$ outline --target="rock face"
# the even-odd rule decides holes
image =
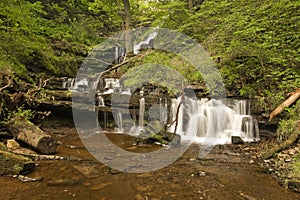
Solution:
[[[0,175],[16,175],[21,173],[22,172],[29,171],[34,168],[35,165],[33,161],[30,159],[26,157],[14,154],[6,151],[0,150]]]

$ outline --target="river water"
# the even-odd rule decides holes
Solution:
[[[82,144],[79,138],[75,128],[69,127],[52,127],[43,129],[55,135],[61,143],[58,148],[58,155],[68,157],[77,158],[73,161],[64,160],[56,161],[37,161],[38,166],[27,176],[43,179],[38,182],[28,182],[24,183],[15,178],[9,177],[0,177],[0,199],[6,200],[10,199],[14,200],[23,199],[27,200],[42,199],[76,199],[117,200],[122,199],[135,200],[186,199],[240,199],[259,200],[264,199],[281,200],[300,199],[300,194],[294,193],[281,187],[272,175],[264,174],[262,169],[255,163],[249,164],[250,154],[244,151],[240,150],[244,146],[225,145],[227,146],[216,146],[204,159],[197,159],[199,149],[198,145],[192,145],[185,154],[172,164],[162,169],[148,173],[134,174],[116,171],[98,162],[85,148]],[[126,150],[137,152],[144,152],[153,151],[162,147],[155,145],[133,146],[134,138],[123,134],[109,134],[108,136],[113,143]],[[249,146],[255,149],[255,144]]]

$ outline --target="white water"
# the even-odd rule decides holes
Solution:
[[[103,97],[101,95],[97,95],[98,107],[105,107],[105,105]]]
[[[220,100],[211,99],[213,100],[206,99],[196,100],[185,97],[184,101],[179,108],[178,119],[178,123],[176,131],[177,134],[181,135],[183,140],[188,140],[199,143],[212,144],[222,144],[231,143],[231,136],[240,136],[245,142],[259,140],[257,123],[255,119],[248,114],[250,111],[246,100],[235,100],[231,108],[227,106]],[[176,114],[179,103],[182,101],[182,96],[177,99],[172,99],[172,105],[170,114],[173,122],[176,118]],[[173,123],[168,130],[173,133],[175,130],[176,123]]]
[[[149,34],[147,38],[143,41],[142,41],[139,43],[135,45],[134,45],[133,49],[133,53],[135,54],[139,54],[140,53],[140,49],[141,49],[143,45],[149,45],[151,40],[153,40],[158,34],[157,32],[153,32]]]
[[[118,109],[115,117],[116,119],[117,124],[117,128],[116,132],[119,133],[123,133],[124,129],[123,128],[123,120],[121,111]]]
[[[145,100],[146,99],[142,98],[138,101],[140,101],[139,116],[139,127],[143,128],[144,126],[144,120],[145,106]]]

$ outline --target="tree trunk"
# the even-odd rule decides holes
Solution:
[[[26,119],[21,117],[17,117],[8,125],[8,129],[12,134],[13,136],[27,144],[31,146],[35,149],[41,153],[46,154],[51,154],[55,153],[57,145],[56,139],[42,131],[41,129]]]
[[[299,137],[299,131],[297,131],[291,135],[287,140],[283,142],[278,145],[277,145],[265,152],[262,156],[263,159],[268,159],[273,157],[276,153],[281,151],[289,147],[296,142]]]
[[[193,0],[188,0],[189,11],[192,12],[193,10]]]
[[[131,15],[130,4],[129,0],[122,0],[124,6],[125,14],[125,40],[126,52],[130,52],[133,51],[132,41],[131,32]]]
[[[287,99],[281,104],[273,111],[272,111],[270,115],[269,120],[270,121],[276,116],[282,112],[285,108],[290,106],[291,105],[297,100],[300,98],[300,88],[295,91],[289,94],[289,98]]]

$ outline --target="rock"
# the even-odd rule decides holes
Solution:
[[[6,145],[4,145],[1,141],[0,143],[0,150],[6,150],[6,148],[7,150]]]
[[[198,176],[206,176],[207,175],[206,172],[202,171],[199,171],[198,174]]]
[[[6,148],[7,147],[9,149],[16,149],[20,148],[20,146],[18,142],[17,143],[14,139],[11,139],[7,140]]]
[[[135,197],[136,200],[144,200],[145,198],[140,194],[136,194]]]
[[[231,136],[232,145],[233,144],[244,144],[244,143],[243,139],[239,136]]]
[[[87,164],[83,164],[74,166],[72,167],[75,169],[84,175],[85,177],[90,178],[95,178],[99,176],[99,170],[97,170],[95,165]]]
[[[144,192],[148,190],[147,189],[145,186],[139,185],[135,188],[139,191],[140,191]]]
[[[66,145],[66,147],[72,149],[76,149],[78,147],[71,145]]]
[[[27,157],[26,157],[19,155],[14,154],[6,151],[0,150],[0,175],[17,175],[23,172],[32,170],[35,166],[35,165],[33,161]]]
[[[255,161],[251,160],[250,159],[249,164],[253,164],[254,162]]]
[[[100,183],[91,187],[90,190],[91,190],[95,191],[104,189],[104,188],[109,186],[113,184],[112,182],[103,182],[101,183]]]
[[[300,190],[300,181],[295,180],[292,180],[288,181],[288,185],[287,183],[288,188],[295,192],[298,192],[299,194]]]
[[[48,182],[48,186],[60,187],[67,186],[75,186],[79,184],[80,182],[79,180],[73,179],[53,179],[55,180],[51,180]]]
[[[17,175],[13,177],[17,178],[22,182],[37,182],[42,180],[42,177],[37,177],[33,178],[22,175]]]

